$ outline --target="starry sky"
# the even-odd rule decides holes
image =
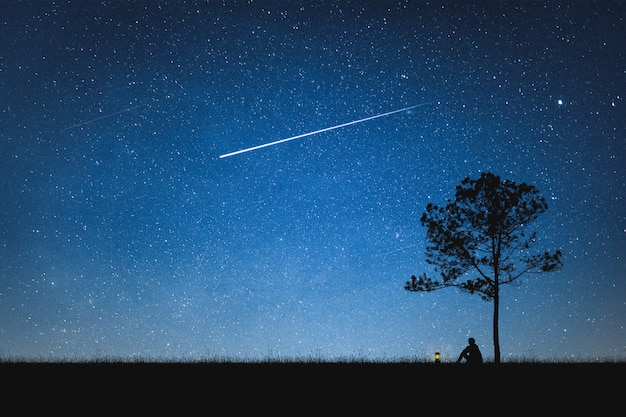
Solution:
[[[564,266],[559,272],[529,276],[501,290],[500,337],[502,360],[623,359],[626,354],[626,164],[626,5],[620,1],[521,2],[509,1],[74,1],[7,1],[0,22],[0,357],[38,358],[228,359],[237,360],[292,358],[387,360],[397,358],[429,358],[439,350],[444,361],[454,361],[472,335],[488,361],[493,359],[492,304],[452,288],[425,294],[403,290],[411,275],[431,271],[425,261],[426,233],[419,220],[428,203],[444,204],[464,178],[491,171],[504,179],[536,185],[549,208],[532,227],[538,234],[535,251],[562,249]],[[220,155],[412,106],[418,107],[225,158]]]

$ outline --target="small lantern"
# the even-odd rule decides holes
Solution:
[[[435,363],[440,363],[440,352],[435,352]]]

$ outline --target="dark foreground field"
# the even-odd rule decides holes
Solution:
[[[76,411],[129,414],[136,412],[146,413],[205,414],[220,414],[233,415],[263,412],[278,414],[314,414],[335,415],[347,412],[389,415],[406,414],[449,414],[476,412],[487,415],[529,412],[541,415],[554,412],[599,413],[622,409],[626,396],[623,389],[626,372],[626,363],[487,363],[478,367],[448,363],[271,363],[119,363],[96,362],[92,363],[0,363],[0,370],[4,386],[3,398],[20,403],[24,415],[31,406],[35,411],[45,403],[47,411]],[[224,406],[229,412],[219,412]]]

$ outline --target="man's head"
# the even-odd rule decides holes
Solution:
[[[474,345],[475,343],[475,339],[471,337],[468,339],[468,343],[471,345]]]

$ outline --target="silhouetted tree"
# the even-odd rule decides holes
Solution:
[[[406,290],[416,292],[428,292],[448,287],[456,287],[470,294],[478,294],[485,301],[494,301],[493,320],[493,337],[495,362],[500,364],[500,352],[498,327],[500,286],[512,283],[526,273],[538,273],[555,271],[562,266],[560,250],[550,253],[530,254],[528,250],[535,241],[536,231],[526,235],[525,228],[547,210],[547,202],[540,196],[536,187],[524,183],[518,184],[509,180],[501,181],[500,177],[491,173],[482,173],[479,179],[466,178],[456,187],[455,200],[442,207],[428,203],[420,223],[427,228],[426,260],[441,276],[441,281],[433,280],[424,273],[418,278],[414,275],[405,285]]]

